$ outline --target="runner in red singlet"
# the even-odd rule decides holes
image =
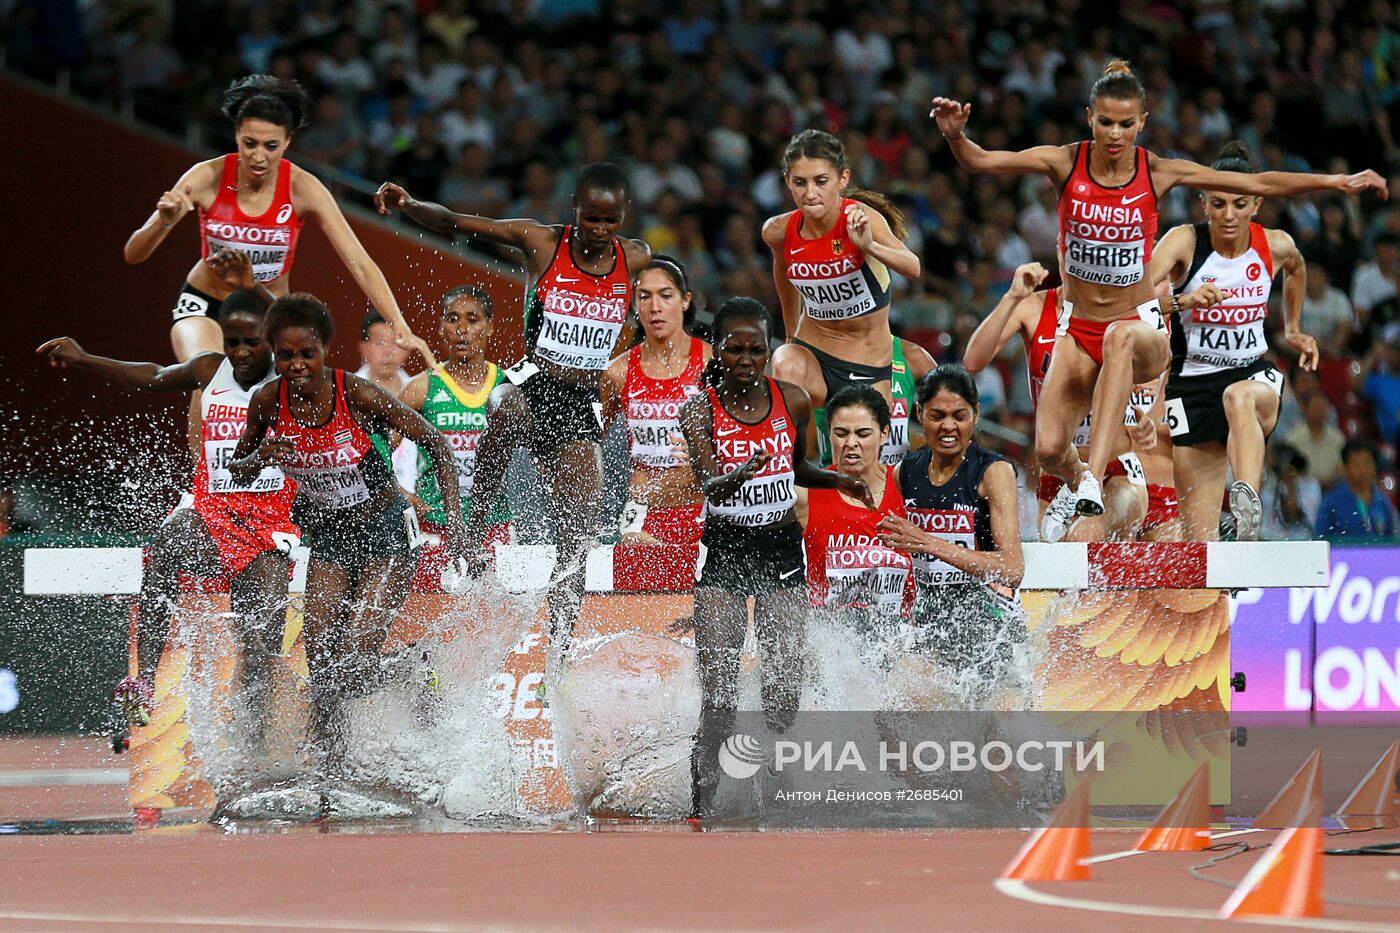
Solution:
[[[965,352],[965,366],[975,374],[994,362],[1014,335],[1019,335],[1024,345],[1032,402],[1039,405],[1042,386],[1051,366],[1059,314],[1059,288],[1033,291],[1048,275],[1038,262],[1017,267],[1010,290],[973,333]],[[1076,520],[1071,510],[1063,516],[1071,524],[1042,527],[1042,540],[1098,540],[1134,537],[1150,507],[1150,492],[1141,461],[1143,451],[1150,449],[1149,431],[1155,430],[1155,422],[1139,422],[1132,407],[1146,396],[1131,400],[1113,450],[1114,458],[1107,467],[1105,482],[1105,511],[1102,517],[1085,516]],[[1066,484],[1052,474],[1040,472],[1036,490],[1042,518]],[[1075,442],[1082,456],[1087,453],[1089,425],[1083,422],[1075,433]],[[1137,406],[1145,411],[1152,406]]]
[[[87,354],[72,338],[51,339],[37,349],[55,365],[87,370],[109,380],[144,391],[185,392],[203,389],[202,434],[192,508],[174,510],[161,527],[143,575],[137,630],[137,676],[121,683],[117,697],[137,725],[149,716],[156,672],[178,596],[180,571],[227,579],[241,652],[239,694],[248,709],[250,732],[257,734],[262,727],[273,658],[279,654],[287,601],[288,557],[300,538],[290,514],[295,485],[273,466],[246,483],[235,481],[226,465],[243,430],[251,394],[275,377],[271,348],[263,333],[264,314],[271,297],[263,288],[229,292],[219,322],[223,337],[221,353],[201,353],[176,366],[121,361]],[[223,249],[213,261],[235,282],[245,275],[250,285],[252,269],[244,253]]]
[[[815,457],[818,432],[824,430],[825,399],[847,385],[873,385],[892,402],[893,337],[888,324],[894,273],[916,280],[921,273],[920,259],[901,242],[905,234],[903,216],[882,194],[849,187],[852,176],[843,146],[836,137],[816,129],[794,135],[783,154],[783,175],[797,209],[770,218],[763,227],[763,237],[773,255],[773,273],[781,304],[787,342],[773,354],[774,376],[803,386],[814,403],[814,421],[807,433]],[[932,360],[919,348],[910,362],[922,373],[932,368]]]
[[[449,547],[459,554],[463,536],[457,476],[452,450],[445,437],[419,414],[373,383],[325,366],[325,355],[334,332],[330,315],[319,301],[308,294],[294,294],[278,299],[268,311],[265,330],[273,349],[278,377],[255,392],[249,404],[246,428],[227,467],[235,480],[248,482],[275,465],[298,483],[297,516],[310,547],[303,628],[311,686],[312,733],[322,777],[334,777],[346,747],[345,699],[383,687],[388,672],[380,657],[390,626],[410,588],[416,548],[423,542],[415,511],[397,486],[385,445],[374,443],[392,430],[416,443],[433,464],[443,502]]]
[[[677,449],[680,410],[688,399],[703,392],[701,372],[714,353],[709,345],[687,333],[683,325],[693,301],[685,269],[673,258],[657,255],[634,281],[635,304],[645,339],[605,369],[600,385],[604,425],[610,425],[619,417],[625,417],[632,471],[619,529],[623,544],[698,544],[703,527],[703,501],[686,453]]]
[[[276,296],[285,295],[303,221],[315,218],[370,303],[392,324],[401,345],[418,351],[429,366],[437,365],[425,343],[410,332],[384,275],[357,238],[329,191],[318,178],[283,158],[295,131],[304,125],[311,102],[298,83],[255,74],[235,81],[223,94],[223,113],[233,122],[238,152],[194,164],[158,201],[156,209],[130,237],[123,248],[126,263],[145,262],[190,211],[198,212],[201,257],[223,246],[249,253],[256,280]],[[201,260],[192,267],[172,309],[171,344],[179,362],[203,352],[219,352],[221,338],[218,323],[220,302],[233,290]],[[189,442],[198,460],[198,393],[190,404]]]
[[[701,715],[691,759],[693,816],[711,817],[719,777],[718,750],[732,729],[737,708],[739,661],[747,628],[749,596],[754,597],[754,628],[762,656],[761,691],[763,708],[777,728],[792,724],[801,694],[807,598],[801,528],[796,519],[797,486],[842,490],[868,503],[869,492],[861,478],[821,469],[803,457],[811,403],[802,387],[764,376],[772,334],[771,315],[761,303],[749,298],[730,298],[715,314],[713,340],[715,355],[705,369],[706,391],[685,404],[680,419],[691,462],[707,503],[703,562],[695,590],[694,628],[702,697]]]
[[[526,356],[504,372],[508,381],[492,392],[488,428],[479,448],[472,507],[467,524],[466,555],[469,573],[478,574],[487,568],[482,548],[491,506],[502,490],[505,471],[516,447],[529,446],[545,483],[558,554],[549,597],[552,659],[562,657],[583,596],[585,554],[595,535],[602,483],[598,442],[601,428],[599,378],[620,346],[628,346],[626,320],[632,297],[631,270],[645,268],[651,257],[646,243],[618,237],[631,201],[626,173],[612,163],[593,163],[581,170],[573,196],[574,224],[547,225],[531,219],[499,220],[455,213],[440,205],[416,200],[399,185],[384,183],[375,197],[381,214],[400,211],[428,229],[478,238],[523,251],[529,285],[525,313]]]
[[[1102,513],[1101,479],[1111,459],[1116,419],[1098,419],[1092,432],[1087,465],[1073,445],[1073,429],[1089,411],[1120,411],[1128,404],[1133,385],[1151,381],[1166,369],[1170,357],[1165,316],[1161,314],[1148,273],[1156,231],[1158,199],[1178,185],[1250,195],[1292,196],[1320,190],[1339,190],[1353,195],[1372,188],[1387,197],[1385,179],[1369,170],[1351,175],[1320,175],[1280,172],[1252,174],[1219,171],[1184,160],[1160,158],[1135,145],[1145,121],[1145,91],[1124,61],[1114,60],[1093,88],[1087,115],[1093,141],[1063,146],[1040,146],[1018,152],[984,150],[963,134],[972,105],[936,97],[931,114],[960,164],[969,171],[999,174],[1045,174],[1060,188],[1060,235],[1066,290],[1055,358],[1037,413],[1036,446],[1042,468],[1072,484],[1079,514]]]
[[[909,617],[916,593],[911,556],[884,546],[878,522],[887,515],[908,518],[894,468],[881,462],[881,449],[890,432],[891,413],[882,395],[871,386],[848,386],[828,400],[827,410],[834,463],[829,469],[861,478],[877,506],[872,510],[865,501],[835,489],[798,489],[797,514],[803,528],[810,605],[841,613],[854,609],[866,619],[871,615],[886,618]]]

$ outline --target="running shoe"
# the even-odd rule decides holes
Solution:
[[[1041,523],[1041,540],[1048,543],[1060,542],[1066,535],[1072,522],[1076,516],[1076,494],[1069,484],[1063,484],[1049,505]]]
[[[1076,510],[1079,515],[1094,516],[1103,514],[1104,509],[1101,485],[1097,477],[1090,472],[1086,472],[1075,491],[1075,495],[1077,499]]]
[[[1257,541],[1260,529],[1262,506],[1258,494],[1249,484],[1237,480],[1231,484],[1229,491],[1230,512],[1235,522],[1235,541]]]
[[[147,726],[150,722],[153,709],[153,677],[129,677],[121,681],[114,690],[114,699],[118,704],[127,720],[132,726]]]

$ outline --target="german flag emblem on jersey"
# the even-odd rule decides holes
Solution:
[[[831,243],[831,250],[834,255],[839,256],[843,254],[844,250],[844,238],[834,238]]]

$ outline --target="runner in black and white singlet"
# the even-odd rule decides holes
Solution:
[[[895,343],[888,324],[894,273],[917,280],[922,266],[918,257],[904,245],[904,217],[882,194],[850,188],[851,172],[842,143],[829,133],[809,129],[791,138],[783,156],[783,176],[797,209],[772,217],[765,223],[762,236],[774,256],[773,273],[782,308],[786,342],[773,356],[774,376],[803,386],[814,403],[814,423],[809,426],[810,456],[817,456],[821,427],[815,420],[827,397],[849,384],[875,386],[893,404],[891,381]],[[922,373],[933,365],[923,349],[905,343],[911,354],[899,363],[914,366]]]
[[[247,484],[236,482],[226,466],[244,428],[251,394],[275,377],[271,351],[262,331],[267,291],[249,289],[228,293],[219,322],[223,335],[223,353],[200,353],[185,362],[169,366],[115,360],[88,354],[70,337],[48,341],[37,350],[55,365],[83,369],[120,384],[148,392],[187,392],[203,389],[202,441],[192,507],[176,509],[161,525],[144,570],[137,627],[137,675],[121,683],[116,694],[134,725],[145,725],[153,695],[155,672],[167,639],[170,620],[178,599],[180,572],[227,580],[241,654],[238,694],[249,714],[248,735],[260,733],[274,656],[279,655],[288,591],[288,560],[300,537],[290,515],[295,486],[275,467],[268,467]],[[218,257],[251,273],[251,267],[243,253],[228,251]]]
[[[731,298],[715,313],[713,341],[715,355],[706,368],[706,391],[683,407],[680,420],[694,471],[707,501],[701,570],[695,590],[694,627],[702,697],[701,719],[692,755],[693,813],[701,817],[710,816],[718,780],[719,746],[731,732],[737,707],[739,663],[748,621],[747,597],[754,597],[754,631],[762,649],[761,694],[770,722],[790,724],[797,710],[802,687],[806,592],[802,529],[796,518],[797,486],[839,489],[868,502],[868,489],[860,478],[819,468],[803,457],[811,402],[800,387],[764,376],[773,329],[768,309],[751,298]]]
[[[916,648],[929,654],[955,686],[955,699],[973,709],[1010,681],[1013,648],[1026,639],[1025,619],[1016,593],[1024,568],[1017,514],[1017,485],[1011,463],[971,441],[979,413],[977,385],[966,369],[955,364],[938,366],[919,384],[918,410],[928,445],[905,459],[895,470],[908,517],[886,516],[880,523],[884,544],[912,555],[918,595],[914,611]]]
[[[1180,295],[1212,282],[1225,296],[1219,303],[1177,312],[1164,414],[1172,438],[1174,471],[1185,537],[1189,540],[1213,540],[1218,536],[1219,508],[1224,492],[1227,465],[1234,478],[1228,494],[1239,540],[1257,540],[1261,510],[1258,494],[1267,439],[1277,421],[1284,380],[1281,372],[1264,356],[1268,348],[1264,327],[1274,276],[1283,271],[1284,339],[1297,354],[1304,369],[1316,369],[1319,354],[1315,340],[1299,330],[1305,290],[1305,264],[1291,237],[1281,230],[1266,230],[1252,220],[1263,198],[1210,190],[1201,195],[1208,223],[1175,227],[1160,242],[1150,270],[1155,282],[1168,281]],[[1243,173],[1255,171],[1243,143],[1227,143],[1213,169]]]
[[[248,408],[247,427],[227,467],[235,480],[248,483],[272,465],[298,482],[297,514],[310,547],[303,629],[311,687],[312,733],[323,776],[332,776],[343,754],[346,737],[344,699],[382,687],[385,670],[380,657],[388,631],[410,587],[416,547],[422,542],[416,514],[397,485],[387,456],[371,437],[394,431],[414,442],[431,459],[441,492],[450,548],[460,551],[463,534],[456,470],[452,450],[443,435],[420,415],[375,384],[324,365],[333,330],[330,314],[318,300],[308,294],[294,294],[278,299],[268,311],[265,329],[279,377],[255,392]]]
[[[507,380],[491,394],[488,428],[478,450],[472,510],[467,523],[466,556],[468,573],[479,574],[486,566],[482,549],[490,508],[502,491],[505,471],[516,447],[529,446],[544,481],[558,554],[550,595],[551,654],[557,658],[565,648],[582,599],[585,554],[594,537],[601,492],[599,379],[620,346],[628,345],[626,321],[632,298],[631,270],[640,270],[650,262],[650,249],[642,242],[618,237],[630,204],[626,173],[611,163],[591,163],[580,172],[573,197],[574,223],[550,226],[531,219],[500,220],[454,213],[441,205],[415,200],[400,186],[385,182],[375,197],[381,214],[399,210],[423,226],[439,232],[463,234],[523,251],[529,284],[525,320],[526,356],[504,372]]]
[[[619,527],[622,544],[698,544],[703,526],[703,500],[687,455],[676,447],[680,432],[679,412],[687,400],[704,391],[700,375],[713,353],[709,345],[687,333],[684,326],[694,300],[683,265],[670,257],[658,255],[637,276],[634,286],[636,311],[644,336],[628,353],[613,360],[604,373],[600,385],[604,424],[609,426],[621,417],[626,425],[632,471]]]

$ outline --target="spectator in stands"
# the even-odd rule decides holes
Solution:
[[[1386,231],[1377,235],[1374,244],[1374,258],[1356,269],[1352,285],[1351,299],[1357,313],[1363,322],[1367,320],[1371,309],[1385,300],[1396,296],[1400,285],[1400,237]]]
[[[425,18],[423,25],[424,31],[440,40],[451,55],[456,56],[463,51],[467,37],[479,27],[479,22],[467,12],[467,0],[442,0],[438,7]]]
[[[399,7],[388,6],[384,11],[381,19],[380,36],[374,44],[371,54],[372,64],[380,74],[386,71],[390,63],[396,61],[402,62],[410,69],[415,68],[417,61],[417,42],[408,25],[405,11]]]
[[[633,199],[644,208],[649,207],[663,189],[669,188],[686,202],[697,202],[701,195],[701,187],[698,175],[693,170],[677,161],[676,145],[663,135],[650,143],[648,158],[634,169],[631,173]]]
[[[1344,292],[1330,284],[1327,266],[1311,258],[1307,263],[1306,274],[1306,291],[1301,313],[1300,326],[1303,332],[1315,336],[1322,352],[1330,356],[1342,356],[1352,333],[1353,315],[1351,304]]]
[[[1351,440],[1346,443],[1342,453],[1345,480],[1323,498],[1317,519],[1316,536],[1328,540],[1339,540],[1349,538],[1391,540],[1397,537],[1397,521],[1394,507],[1377,484],[1377,459],[1375,450],[1367,441]]]
[[[1261,538],[1265,540],[1307,540],[1311,538],[1322,496],[1321,484],[1306,472],[1308,465],[1305,457],[1293,448],[1282,442],[1268,446],[1266,453],[1266,465],[1260,491],[1262,520],[1261,525]]]
[[[459,82],[457,93],[442,113],[441,121],[442,139],[452,157],[457,156],[468,143],[475,143],[490,151],[496,147],[496,129],[484,108],[482,91],[473,78],[466,77]]]
[[[310,125],[297,133],[296,152],[302,161],[316,163],[365,177],[368,168],[364,147],[365,135],[356,117],[335,93],[323,93],[318,100]]]
[[[419,116],[412,143],[407,149],[396,154],[389,162],[388,175],[397,183],[412,190],[421,191],[425,197],[437,200],[441,197],[442,179],[450,164],[446,150],[440,141],[436,117],[426,113]]]
[[[1370,402],[1374,412],[1378,434],[1383,442],[1393,448],[1400,443],[1400,323],[1389,323],[1359,364],[1356,376],[1356,391]]]
[[[320,60],[316,78],[348,101],[358,95],[369,91],[375,84],[375,74],[368,61],[361,55],[357,37],[350,28],[344,27],[337,32],[332,42],[330,55]],[[266,6],[257,6],[253,11],[264,10]]]
[[[1341,431],[1328,420],[1333,412],[1331,403],[1322,392],[1317,391],[1300,400],[1304,421],[1282,439],[1304,456],[1308,465],[1308,475],[1314,477],[1326,488],[1340,478],[1341,452],[1346,440]]]
[[[508,201],[508,190],[503,182],[490,174],[490,156],[487,150],[478,143],[467,143],[443,181],[439,192],[442,202],[452,210],[461,213],[488,216],[501,216]]]

